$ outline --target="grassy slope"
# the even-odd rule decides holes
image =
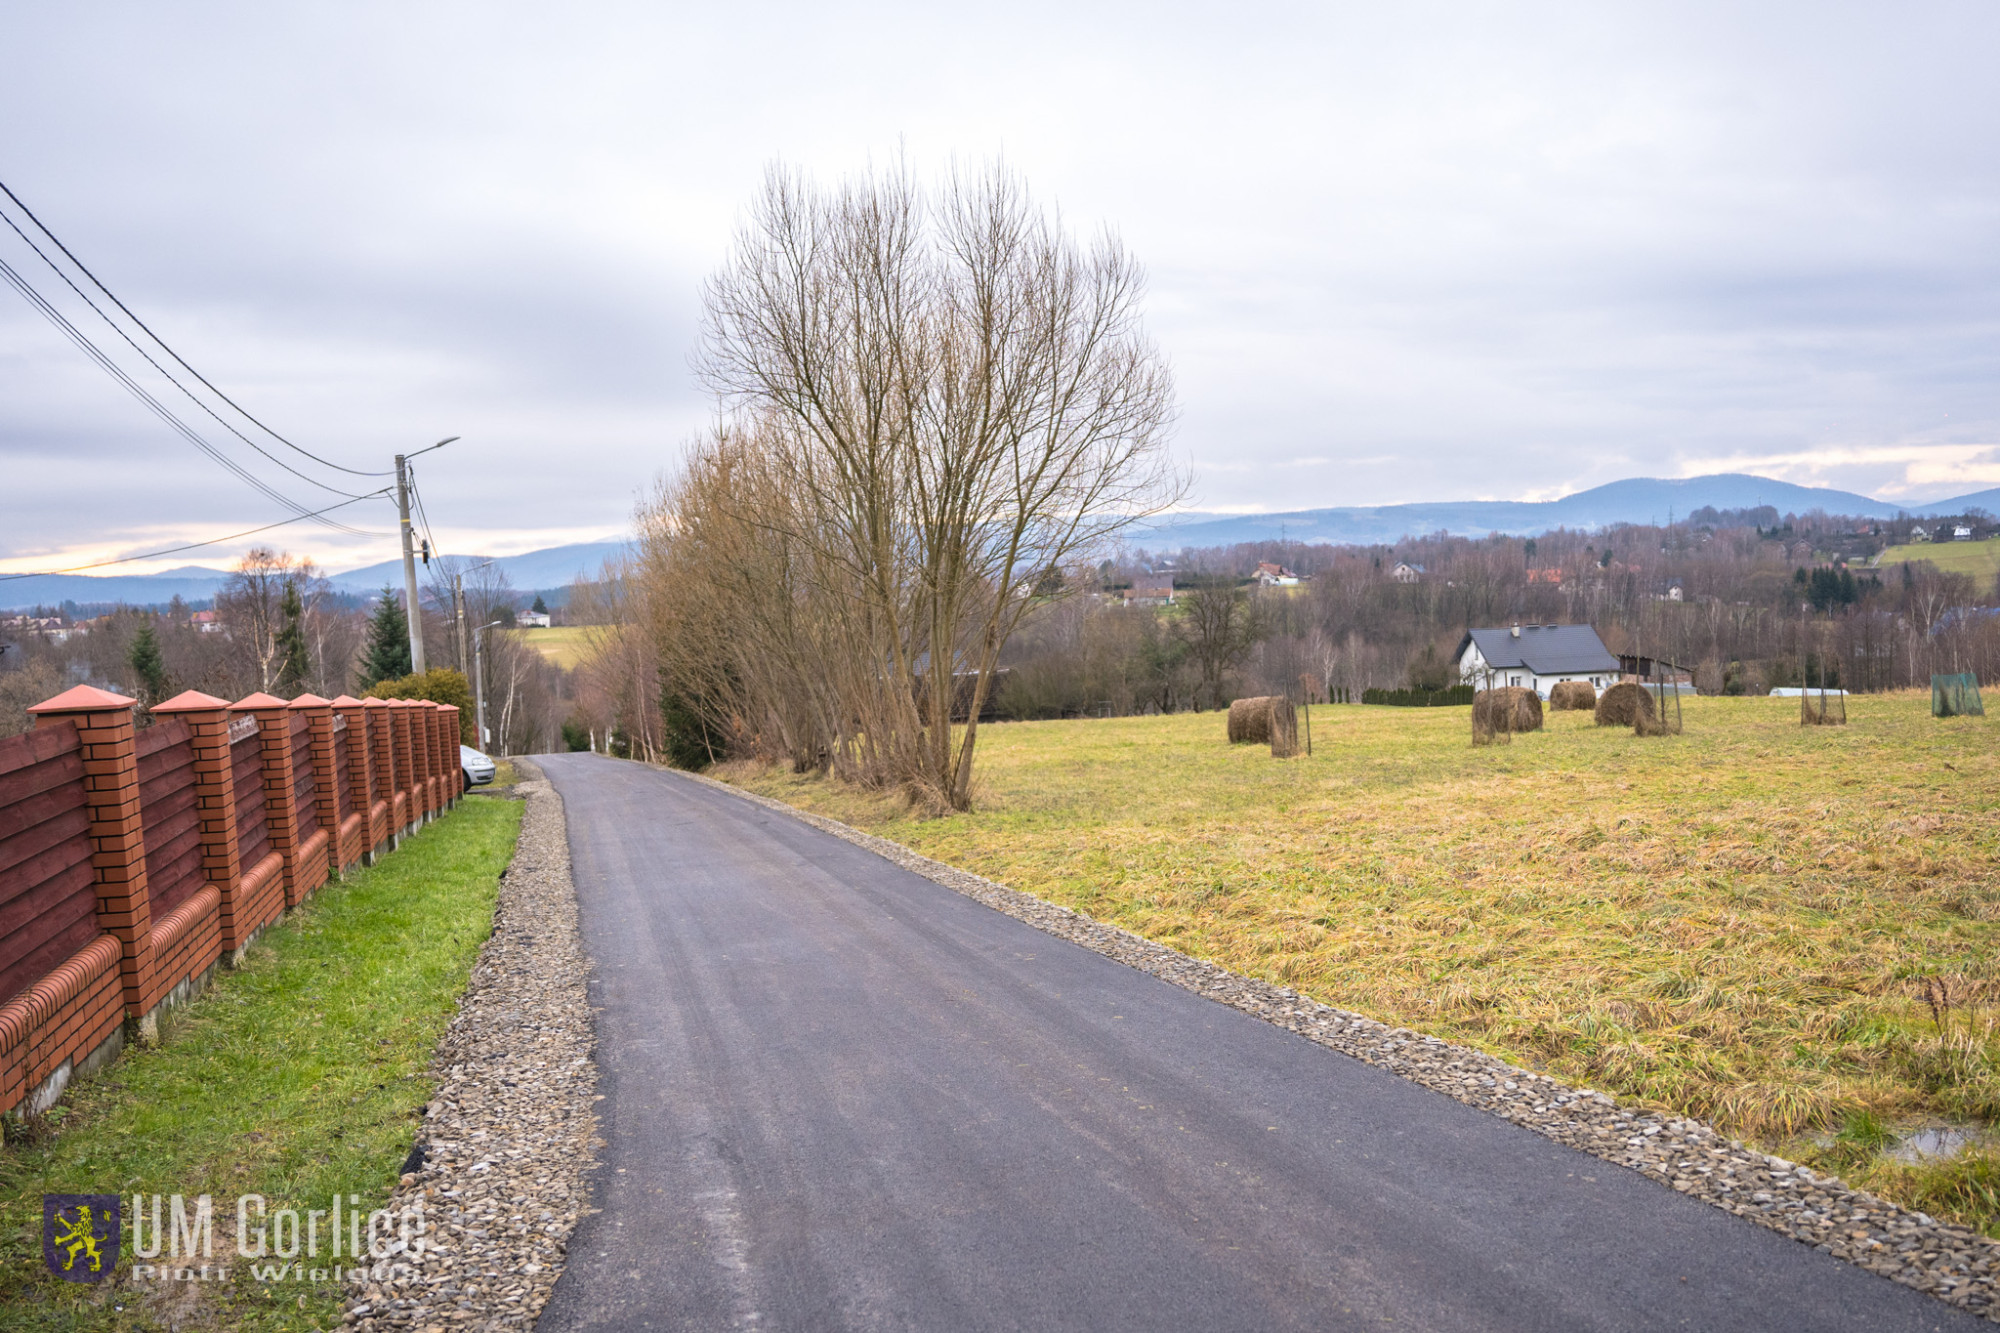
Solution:
[[[1737,1133],[1839,1166],[1853,1179],[2000,1231],[2000,1170],[1991,1156],[1912,1173],[1879,1155],[1883,1126],[1938,1118],[1992,1125],[2000,1112],[2000,875],[2000,763],[1995,719],[1931,720],[1927,693],[1852,699],[1850,727],[1801,729],[1794,704],[1772,699],[1689,699],[1685,736],[1644,741],[1578,714],[1550,714],[1550,729],[1489,750],[1468,746],[1468,709],[1315,708],[1315,758],[1277,763],[1261,748],[1224,745],[1222,714],[1004,725],[982,733],[978,811],[935,821],[912,819],[898,802],[772,771],[726,776],[1242,971],[1293,985],[1327,1002],[1496,1051],[1565,1077],[1710,1118]],[[1919,996],[1923,977],[1945,978],[1956,1006],[1941,1029]],[[1818,1130],[1843,1136],[1818,1148],[1799,1137]]]
[[[233,1245],[237,1195],[261,1192],[272,1206],[324,1207],[334,1191],[361,1195],[364,1209],[381,1206],[413,1141],[417,1114],[434,1089],[428,1064],[490,928],[499,875],[511,857],[521,806],[476,798],[414,837],[379,865],[324,888],[297,914],[264,934],[240,971],[221,971],[217,986],[171,1017],[160,1049],[129,1052],[107,1070],[74,1090],[51,1138],[5,1148],[0,1168],[0,1327],[50,1329],[166,1327],[179,1312],[202,1324],[249,1329],[333,1328],[339,1321],[338,1291],[294,1283],[260,1293],[240,1267],[233,1297],[209,1308],[178,1312],[124,1289],[69,1286],[47,1277],[40,1256],[41,1192],[110,1192],[215,1196],[217,1253]]]
[[[588,636],[590,632],[588,627],[570,626],[516,630],[509,633],[538,652],[553,665],[563,669],[573,669],[581,662],[589,646]]]
[[[1882,567],[1908,562],[1929,561],[1943,571],[1968,574],[1974,578],[1982,591],[1989,590],[1996,575],[2000,575],[2000,541],[1989,540],[1977,542],[1939,542],[1888,547],[1876,563]]]

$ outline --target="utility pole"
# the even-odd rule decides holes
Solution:
[[[395,458],[401,551],[406,585],[406,607],[411,649],[412,671],[420,675],[427,671],[423,638],[421,612],[418,597],[405,455],[397,454]]]
[[[483,647],[482,636],[485,631],[503,623],[496,620],[473,631],[475,714],[477,735],[481,752],[487,753],[485,747],[489,743],[485,715],[485,693],[483,685]]]
[[[401,546],[406,585],[406,607],[411,646],[413,673],[422,674],[427,670],[422,630],[422,620],[416,580],[414,543],[410,512],[407,459],[444,446],[462,437],[450,437],[409,456],[399,454],[395,456]]]

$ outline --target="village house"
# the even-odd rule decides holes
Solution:
[[[219,632],[222,628],[218,612],[211,610],[193,612],[189,621],[197,632],[206,633]]]
[[[1587,625],[1515,625],[1510,628],[1480,628],[1467,630],[1454,656],[1460,681],[1483,688],[1488,685],[1528,687],[1546,699],[1555,684],[1572,680],[1589,681],[1599,692],[1618,681],[1620,661],[1609,653],[1595,629]]]
[[[1973,531],[1969,526],[1961,524],[1954,526],[1952,535],[1953,541],[1969,541],[1973,539]]]
[[[1562,585],[1564,577],[1563,572],[1560,568],[1549,567],[1547,568],[1530,568],[1526,570],[1526,581],[1531,584],[1540,583],[1555,585]]]
[[[1133,575],[1131,587],[1124,592],[1128,603],[1139,605],[1172,604],[1174,597],[1174,576],[1171,570],[1159,572],[1140,572]]]
[[[1280,564],[1269,562],[1260,562],[1253,576],[1254,580],[1262,586],[1295,586],[1301,583],[1301,576]]]
[[[1425,571],[1423,565],[1404,562],[1398,562],[1390,572],[1390,577],[1398,583],[1411,584],[1420,581]]]
[[[1909,542],[1914,543],[1926,543],[1932,540],[1929,530],[1920,525],[1915,525],[1910,531]]]

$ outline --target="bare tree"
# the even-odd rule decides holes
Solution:
[[[1038,572],[1080,564],[1131,524],[1174,503],[1184,487],[1163,447],[1173,414],[1170,373],[1139,325],[1142,273],[1112,236],[1083,248],[1029,200],[1019,179],[999,167],[922,191],[903,169],[829,189],[775,168],[728,265],[709,283],[702,371],[732,417],[711,443],[709,468],[755,485],[766,498],[735,521],[773,532],[779,577],[802,579],[815,628],[838,642],[848,675],[834,726],[837,745],[859,750],[865,779],[898,783],[943,807],[967,807],[978,724],[1004,645],[1033,601]]]

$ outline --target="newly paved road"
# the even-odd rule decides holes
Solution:
[[[1912,1291],[999,914],[797,821],[684,778],[594,756],[540,758],[564,799],[599,1027],[604,1152],[595,1213],[581,1225],[541,1328],[1036,1330],[1425,1329],[1969,1330],[1988,1326]]]

